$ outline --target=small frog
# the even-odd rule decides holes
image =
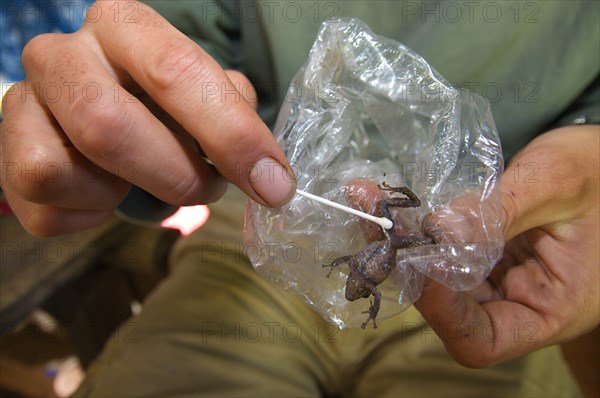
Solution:
[[[362,313],[369,313],[367,320],[360,327],[364,329],[370,320],[373,320],[373,326],[377,329],[376,318],[380,308],[381,293],[376,287],[386,280],[391,273],[395,266],[396,250],[408,247],[424,245],[435,243],[432,239],[415,236],[397,236],[393,227],[386,230],[387,239],[371,242],[355,255],[344,256],[336,259],[330,264],[324,264],[323,267],[332,267],[326,277],[329,277],[335,268],[344,263],[348,264],[350,268],[350,273],[347,279],[345,291],[345,296],[348,301],[352,301],[373,295],[374,299],[370,303],[370,308]],[[379,188],[384,191],[403,194],[405,198],[397,197],[380,200],[378,206],[381,215],[392,220],[389,208],[398,207],[406,208],[420,206],[421,202],[413,192],[407,187],[391,187],[384,182]]]

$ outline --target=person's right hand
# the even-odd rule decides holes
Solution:
[[[228,180],[238,186],[252,198],[263,205],[280,206],[293,197],[295,185],[293,174],[282,151],[253,108],[256,95],[250,83],[241,73],[223,70],[209,55],[142,2],[97,2],[89,9],[86,21],[80,30],[72,34],[46,34],[35,37],[25,48],[23,58],[27,79],[11,87],[3,100],[3,121],[0,132],[1,187],[13,210],[25,228],[35,235],[49,235],[74,231],[97,225],[108,219],[133,184],[174,205],[190,205],[215,201],[224,194]],[[214,167],[205,162],[197,152],[199,146],[205,156],[212,160]]]

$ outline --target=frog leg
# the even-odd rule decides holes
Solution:
[[[400,207],[404,208],[413,207],[419,207],[421,203],[417,196],[407,187],[391,187],[384,182],[378,188],[393,193],[399,193],[405,195],[405,198],[390,198],[382,200],[378,204],[381,214],[388,219],[392,219],[391,214],[389,209],[395,207]],[[397,236],[393,233],[390,233],[390,242],[392,247],[396,249],[401,249],[407,247],[429,245],[435,243],[433,239],[429,237],[422,238],[415,236],[407,236],[401,237]]]
[[[322,264],[323,268],[328,267],[332,267],[327,275],[327,278],[329,278],[335,267],[339,267],[340,264],[345,263],[350,263],[354,256],[350,255],[345,256],[334,259],[332,263],[328,264]]]
[[[411,207],[419,207],[421,203],[417,196],[407,187],[391,187],[384,182],[378,187],[382,190],[391,192],[392,194],[397,193],[402,194],[406,197],[402,198],[397,197],[385,199],[380,201],[378,205],[382,215],[388,219],[392,219],[390,213],[389,208],[396,207],[408,208]]]
[[[374,297],[374,301],[371,300],[369,310],[361,312],[370,314],[367,319],[361,326],[362,330],[367,326],[368,322],[372,319],[374,328],[377,328],[376,317],[378,313],[380,308],[381,298],[381,294],[379,290],[374,286],[372,290],[372,294]]]
[[[416,195],[410,188],[406,187],[392,187],[385,182],[382,182],[382,184],[377,186],[379,189],[390,192],[391,194],[398,193],[405,195],[408,198],[413,201],[415,201],[419,203],[415,206],[402,206],[405,207],[418,207],[420,204],[420,200],[418,199]]]

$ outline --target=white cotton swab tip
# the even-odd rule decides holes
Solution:
[[[329,200],[313,194],[297,189],[296,192],[300,195],[329,206],[363,218],[378,224],[383,228],[387,230],[393,228],[393,222],[385,217],[377,217],[352,208]]]

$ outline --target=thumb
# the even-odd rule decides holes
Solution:
[[[466,366],[478,368],[490,365],[498,360],[494,345],[495,340],[484,338],[491,322],[490,317],[479,303],[471,296],[463,292],[455,292],[435,281],[429,280],[424,287],[421,296],[414,304],[417,309],[443,342],[449,354],[458,362]]]
[[[421,296],[414,304],[426,321],[441,339],[450,355],[458,362],[465,366],[477,368],[485,367],[518,356],[547,345],[552,337],[553,329],[545,314],[539,313],[525,303],[512,302],[498,297],[480,303],[476,296],[481,296],[482,291],[458,292],[453,291],[439,283],[432,281],[423,288]],[[519,339],[514,333],[515,325],[525,329],[534,328],[535,339]]]
[[[586,203],[584,199],[587,181],[583,172],[587,167],[582,162],[581,154],[575,154],[561,145],[562,137],[557,136],[556,131],[547,133],[535,140],[527,147],[517,155],[507,168],[501,180],[501,197],[503,213],[503,233],[506,241],[525,231],[537,227],[571,219],[581,212]]]

